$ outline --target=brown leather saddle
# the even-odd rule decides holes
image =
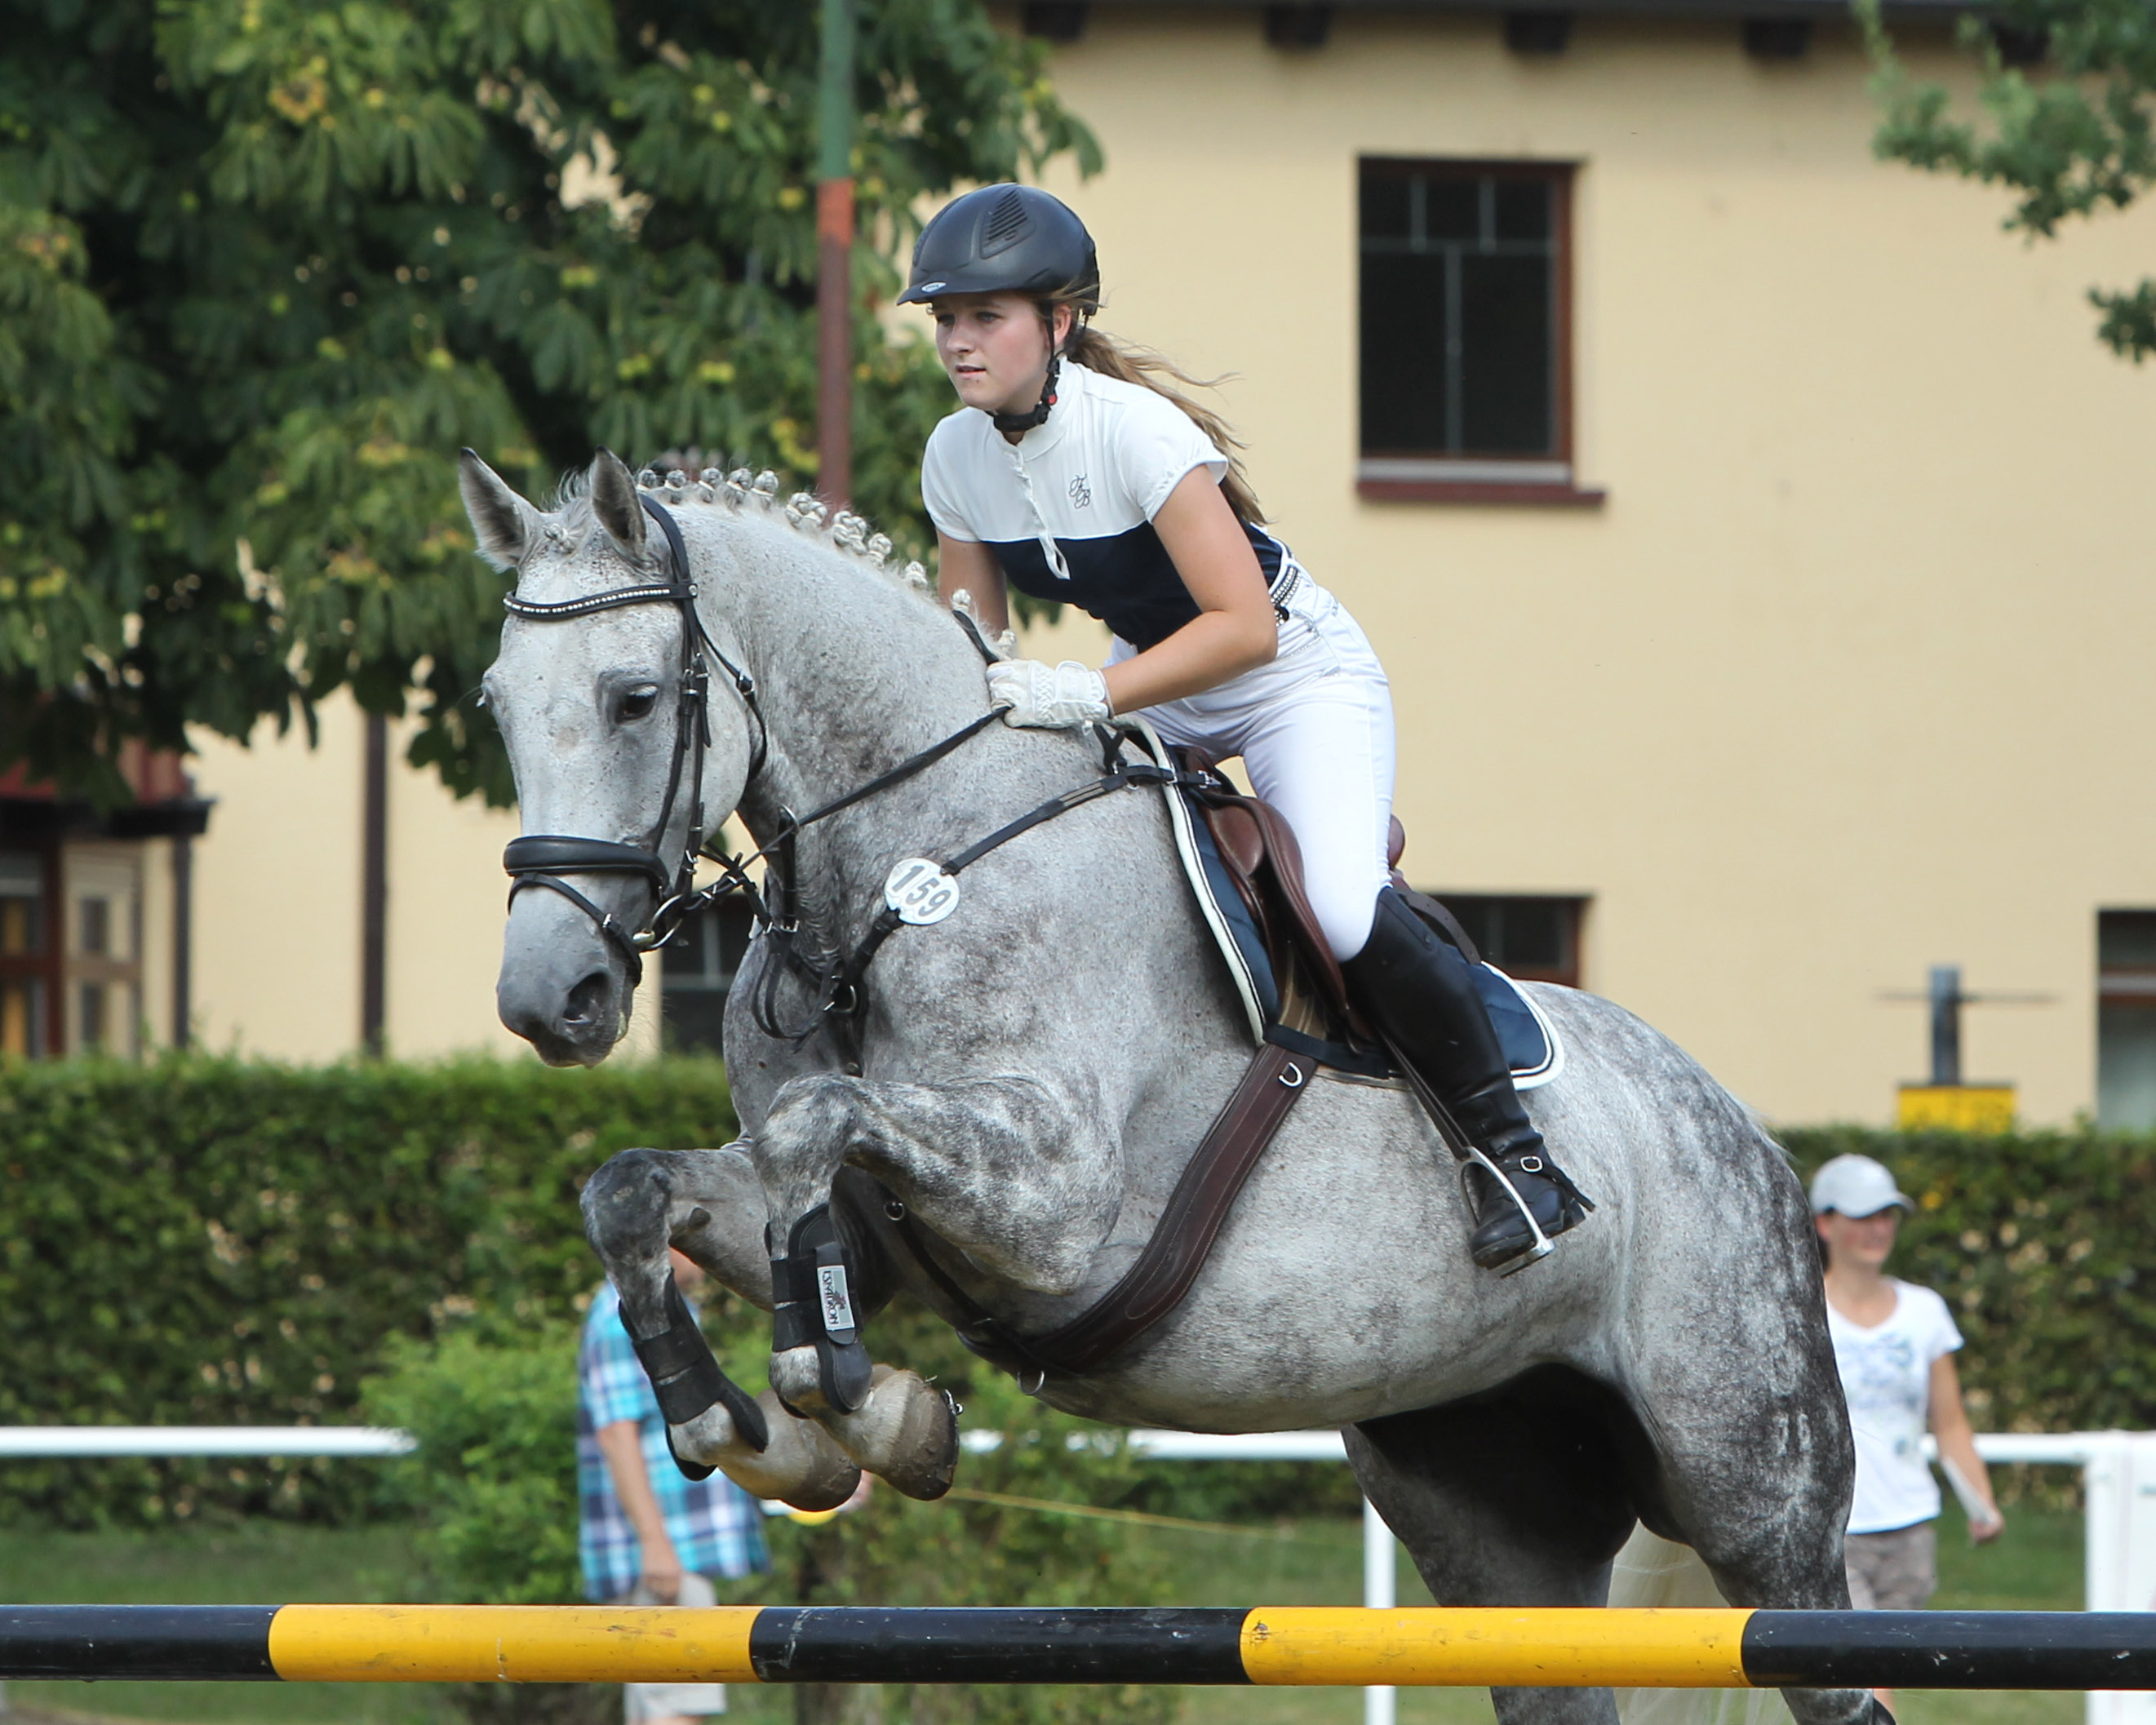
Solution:
[[[1365,1049],[1377,1041],[1349,994],[1339,963],[1332,954],[1307,895],[1298,844],[1284,816],[1260,798],[1240,793],[1200,751],[1177,750],[1183,770],[1218,784],[1195,791],[1192,798],[1201,810],[1224,869],[1257,929],[1281,988],[1280,1022],[1288,1029]],[[1387,861],[1393,886],[1423,918],[1461,952],[1471,965],[1481,962],[1475,944],[1451,913],[1438,901],[1409,887],[1399,868],[1406,845],[1405,829],[1396,814],[1389,821]]]
[[[1022,1338],[983,1309],[942,1271],[908,1219],[901,1224],[917,1260],[963,1317],[957,1327],[963,1341],[985,1358],[1024,1374],[1078,1376],[1096,1369],[1173,1311],[1195,1281],[1245,1183],[1315,1072],[1316,1060],[1270,1040],[1260,1046],[1240,1082],[1187,1163],[1146,1246],[1116,1286],[1083,1314],[1045,1335]],[[1197,751],[1178,751],[1185,786],[1207,826],[1230,880],[1260,932],[1280,989],[1279,1024],[1304,1038],[1375,1050],[1377,1040],[1360,1018],[1307,896],[1298,844],[1282,815],[1263,800],[1242,794]],[[1476,963],[1473,943],[1442,906],[1409,890],[1397,870],[1406,835],[1396,817],[1391,824],[1388,860],[1395,888]]]

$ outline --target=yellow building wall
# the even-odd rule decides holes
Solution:
[[[343,694],[323,703],[319,746],[310,751],[298,730],[282,739],[265,723],[247,747],[200,736],[192,769],[199,794],[217,799],[207,834],[195,844],[192,1029],[199,1045],[303,1062],[325,1062],[355,1054],[360,1041],[364,721]],[[388,880],[385,1040],[391,1055],[422,1059],[473,1051],[530,1055],[529,1047],[500,1024],[493,1007],[508,884],[499,863],[504,845],[520,830],[516,814],[452,798],[434,774],[403,763],[411,727],[392,724],[388,814]],[[614,1058],[645,1058],[656,1050],[659,963],[648,963],[629,1039]],[[169,921],[149,944],[169,951]]]
[[[1891,1119],[1897,1081],[1925,1074],[1922,1009],[1880,999],[1957,961],[1969,987],[2048,992],[2051,1004],[1968,1011],[1967,1071],[2019,1082],[2025,1118],[2060,1122],[2094,1101],[2095,911],[2156,904],[2156,684],[2146,670],[2156,620],[2156,490],[2147,480],[2156,381],[2098,347],[2084,289],[2136,280],[2156,255],[2156,212],[2110,218],[2034,249],[2001,236],[2002,196],[1874,161],[1866,63],[1846,31],[1823,26],[1804,60],[1764,65],[1742,53],[1735,23],[1580,17],[1564,55],[1527,59],[1504,49],[1498,16],[1339,10],[1321,49],[1268,48],[1255,8],[1094,8],[1083,39],[1052,50],[1060,94],[1099,134],[1108,167],[1090,183],[1054,173],[1100,242],[1109,329],[1166,351],[1197,373],[1235,372],[1222,396],[1281,533],[1359,617],[1389,666],[1399,716],[1410,878],[1438,891],[1590,894],[1585,979],[1683,1043],[1748,1103],[1776,1119]],[[1593,511],[1357,500],[1356,159],[1363,154],[1575,162],[1576,449],[1580,482],[1609,494]],[[1912,52],[1919,73],[1958,73],[1938,39]]]
[[[1899,1081],[1924,1076],[1922,1009],[1881,999],[1958,961],[1970,988],[2045,992],[2048,1004],[1971,1009],[1964,1030],[1969,1076],[2017,1081],[2025,1118],[2059,1122],[2093,1103],[2096,911],[2156,905],[2156,698],[2145,669],[2156,597],[2143,572],[2156,509],[2143,472],[2156,383],[2093,341],[2085,287],[2134,280],[2156,254],[2156,217],[2114,218],[2033,250],[1999,235],[2000,197],[1872,160],[1866,68],[1851,40],[1826,27],[1804,61],[1764,66],[1741,53],[1734,23],[1581,17],[1565,55],[1527,60],[1505,51],[1496,17],[1340,10],[1322,49],[1267,48],[1255,8],[1095,8],[1084,40],[1054,49],[1054,79],[1105,144],[1108,168],[1086,185],[1055,175],[1101,241],[1111,329],[1165,350],[1197,372],[1235,372],[1223,397],[1281,534],[1359,616],[1389,667],[1401,722],[1409,876],[1434,890],[1588,895],[1586,981],[1681,1041],[1748,1102],[1778,1120],[1891,1119]],[[1356,496],[1355,163],[1365,153],[1575,162],[1575,465],[1609,501],[1597,511],[1358,501]],[[205,738],[194,773],[218,807],[195,855],[194,1034],[203,1044],[311,1061],[348,1055],[357,1045],[362,724],[342,699],[326,704],[319,750],[264,729],[251,750]],[[523,1050],[493,1017],[510,814],[459,803],[402,761],[393,742],[388,1030],[393,1054]],[[1080,618],[1027,636],[1029,651],[1097,657],[1104,632]],[[146,927],[158,928],[170,865],[162,845],[145,860]],[[153,1031],[170,993],[162,968],[144,987]],[[633,1048],[652,1047],[655,1014],[638,1010]],[[1918,47],[1918,71],[1953,69],[1943,50]]]

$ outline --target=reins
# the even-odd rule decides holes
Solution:
[[[731,892],[742,892],[767,930],[778,963],[765,964],[750,1004],[758,1028],[777,1039],[800,1042],[829,1023],[838,1026],[847,1069],[859,1072],[862,983],[878,950],[906,921],[888,897],[850,954],[834,954],[828,965],[811,965],[798,955],[798,839],[807,829],[916,776],[952,754],[1001,717],[998,706],[865,783],[798,817],[782,809],[778,834],[764,846],[745,855],[723,855],[705,849],[702,771],[710,742],[708,659],[725,669],[757,728],[746,783],[753,782],[768,759],[770,733],[753,679],[713,643],[697,610],[685,546],[670,511],[641,491],[638,500],[667,540],[672,579],[551,603],[506,598],[511,614],[535,621],[571,621],[624,606],[663,603],[676,606],[683,619],[679,697],[665,795],[648,847],[572,835],[528,834],[509,842],[504,867],[513,878],[511,896],[530,886],[553,891],[581,909],[624,957],[631,988],[643,978],[642,953],[667,946],[690,916]],[[1183,777],[1166,768],[1122,759],[1123,733],[1095,726],[1103,758],[1101,776],[1049,799],[937,865],[950,877],[1029,830],[1119,789],[1176,782]],[[632,931],[562,876],[585,873],[634,873],[649,880],[658,901],[647,927]],[[814,1003],[798,1023],[782,1022],[776,994],[785,971],[808,979]],[[685,843],[678,863],[670,863],[662,850],[686,770],[689,802]],[[952,614],[987,663],[997,658],[971,616]],[[701,888],[695,884],[696,865],[704,857],[721,866],[721,878]],[[762,892],[746,871],[759,860],[767,865]]]
[[[759,1028],[774,1037],[799,1042],[828,1023],[838,1025],[846,1069],[860,1071],[861,987],[870,966],[883,944],[906,922],[897,905],[888,898],[850,953],[818,970],[803,964],[790,949],[797,926],[773,924],[773,937],[782,940],[781,953],[789,966],[818,984],[814,1003],[801,1020],[790,1025],[778,1022],[775,1005],[778,967],[767,967],[751,1005]],[[974,862],[1033,829],[1119,789],[1174,783],[1185,777],[1165,768],[1122,759],[1125,735],[1100,725],[1093,728],[1103,752],[1101,776],[1049,799],[935,865],[943,876],[952,879]],[[1002,714],[999,706],[933,751],[937,757]],[[793,834],[816,816],[798,822],[779,844],[788,848]],[[865,787],[836,806],[860,800],[872,788]],[[785,865],[790,877],[793,855],[785,848]]]

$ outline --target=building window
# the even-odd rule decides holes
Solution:
[[[2099,1125],[2107,1129],[2143,1131],[2156,1128],[2156,911],[2109,911],[2098,916],[2098,1035],[2097,1115]]]
[[[1371,497],[1596,503],[1602,495],[1574,486],[1570,423],[1569,167],[1549,165],[1466,163],[1365,158],[1359,167],[1360,493]]]
[[[69,845],[62,851],[69,925],[66,968],[70,1019],[64,1042],[69,1053],[100,1052],[131,1055],[139,1051],[141,1014],[141,868],[136,847],[116,845]]]
[[[1516,979],[1550,982],[1575,988],[1581,986],[1581,933],[1586,901],[1579,897],[1547,896],[1494,896],[1440,893],[1435,895],[1454,914],[1486,960]]]
[[[662,1042],[668,1051],[723,1054],[723,1019],[726,1000],[753,932],[753,917],[747,903],[732,896],[696,914],[685,923],[679,937],[664,951],[661,974]]]
[[[47,947],[47,901],[48,855],[35,851],[0,851],[0,1054],[24,1058],[37,1058],[49,1051],[48,983],[51,965]]]

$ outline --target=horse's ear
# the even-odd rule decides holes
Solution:
[[[459,459],[459,486],[481,557],[500,571],[517,567],[538,533],[539,514],[470,449],[462,450]]]
[[[620,459],[609,450],[602,449],[593,459],[588,473],[588,496],[595,516],[617,549],[632,562],[640,561],[644,552],[646,519],[632,475]]]

